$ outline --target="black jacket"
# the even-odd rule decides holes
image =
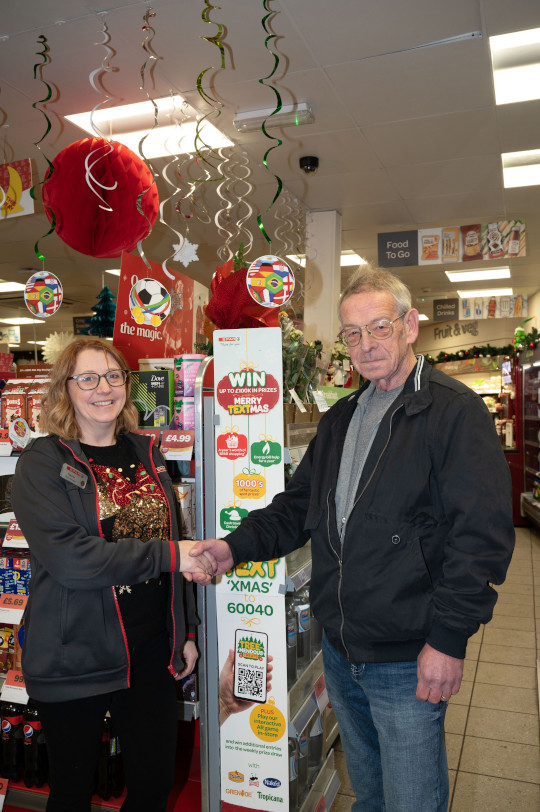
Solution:
[[[30,595],[25,614],[25,637],[22,656],[22,667],[28,693],[33,698],[44,701],[64,701],[126,688],[130,683],[130,660],[126,637],[117,603],[114,584],[137,583],[170,571],[170,605],[168,622],[171,647],[170,672],[175,673],[183,669],[181,652],[186,636],[186,622],[193,626],[195,621],[192,588],[184,589],[185,581],[179,571],[177,502],[161,451],[151,447],[152,437],[127,433],[126,439],[134,445],[139,458],[156,479],[160,480],[168,501],[172,541],[152,539],[145,543],[129,537],[110,544],[101,536],[96,481],[78,441],[64,441],[53,435],[36,439],[23,451],[17,465],[12,488],[12,502],[17,520],[30,547],[31,557]]]
[[[382,420],[367,459],[342,544],[336,527],[335,490],[347,429],[357,404],[359,391],[338,401],[321,419],[317,434],[285,491],[266,508],[250,512],[238,529],[226,537],[236,561],[266,559],[287,554],[311,538],[312,552],[311,605],[331,644],[353,662],[413,661],[426,641],[441,652],[463,659],[468,638],[490,619],[497,595],[490,585],[503,582],[514,546],[510,473],[490,416],[481,398],[466,386],[427,365],[421,355],[403,389]]]

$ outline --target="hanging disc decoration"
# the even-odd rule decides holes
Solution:
[[[248,269],[246,283],[249,293],[254,301],[265,307],[272,308],[282,307],[293,295],[295,284],[294,275],[289,265],[279,257],[272,255],[265,255],[255,260]]]
[[[83,254],[99,258],[119,257],[123,251],[130,252],[148,235],[157,217],[159,202],[153,174],[141,158],[123,144],[96,137],[89,137],[73,143],[59,152],[53,162],[54,173],[49,175],[43,186],[43,198],[48,218],[52,223],[52,211],[56,217],[56,233],[66,244]],[[138,203],[142,194],[142,203],[143,215],[138,209]]]
[[[138,324],[148,324],[156,327],[160,326],[169,314],[171,309],[171,298],[170,294],[164,286],[156,280],[151,278],[144,278],[137,281],[131,290],[129,298],[129,305],[132,317]]]
[[[33,315],[41,318],[45,318],[50,316],[57,312],[61,305],[63,300],[63,290],[62,285],[58,278],[54,275],[45,271],[39,271],[32,275],[28,280],[25,287],[24,296],[25,303],[28,309]]]

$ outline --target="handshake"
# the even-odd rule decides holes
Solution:
[[[234,563],[230,547],[225,541],[218,539],[207,539],[202,541],[179,541],[180,555],[180,570],[188,581],[193,581],[201,585],[208,585],[213,577],[222,574],[233,567]]]

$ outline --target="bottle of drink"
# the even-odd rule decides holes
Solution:
[[[289,767],[289,812],[297,812],[298,808],[298,755],[296,741],[294,738],[288,738],[288,745]]]
[[[322,638],[322,628],[318,621],[313,614],[311,614],[310,627],[310,642],[311,660],[317,655],[321,648]]]
[[[296,680],[297,676],[297,618],[295,608],[291,598],[287,597],[286,602],[286,634],[287,656],[287,680],[289,688]]]
[[[24,766],[23,781],[27,787],[40,787],[46,782],[48,773],[48,758],[44,732],[43,732],[37,709],[30,699],[23,713],[24,755]]]
[[[308,776],[309,784],[312,784],[323,763],[323,722],[321,713],[317,713],[310,727],[309,734],[308,761]]]
[[[22,777],[24,764],[23,739],[23,707],[17,703],[7,702],[3,705],[1,721],[2,727],[2,776],[13,781],[20,781]]]
[[[310,647],[310,615],[309,594],[308,589],[304,587],[295,594],[294,602],[298,625],[297,652],[298,672],[303,671],[310,661],[311,652]]]
[[[118,798],[123,792],[125,785],[125,778],[119,738],[114,729],[114,725],[111,724],[109,754],[109,772],[111,787],[111,792],[113,797]]]
[[[109,772],[109,756],[111,732],[110,725],[110,721],[109,717],[105,717],[103,724],[101,741],[98,761],[96,781],[96,792],[102,799],[107,800],[111,797],[112,791],[112,787]]]
[[[297,740],[298,764],[298,791],[299,805],[301,805],[308,791],[308,756],[309,740],[306,732],[304,729]]]

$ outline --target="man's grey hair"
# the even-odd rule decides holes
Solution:
[[[338,316],[341,321],[341,306],[345,300],[354,295],[363,292],[384,291],[388,292],[393,296],[399,313],[404,313],[412,308],[411,294],[409,289],[399,277],[389,271],[368,265],[364,265],[357,270],[340,296],[338,308]]]

